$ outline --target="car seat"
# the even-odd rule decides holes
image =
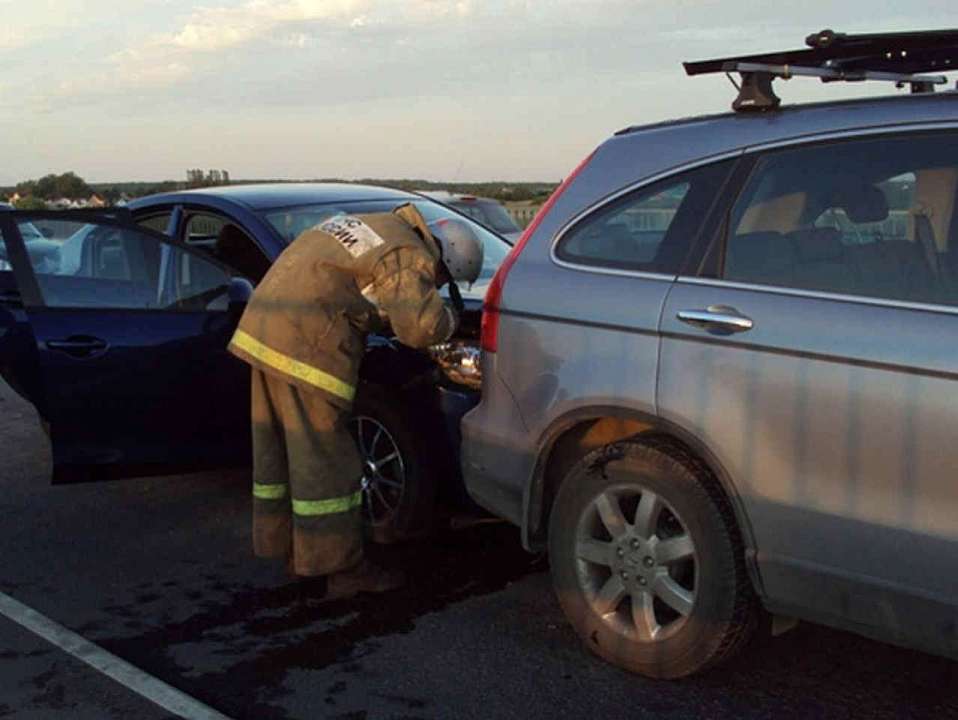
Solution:
[[[729,280],[780,286],[789,286],[795,284],[794,269],[796,258],[792,243],[781,233],[774,231],[762,231],[738,234],[729,238],[726,255],[724,277]]]

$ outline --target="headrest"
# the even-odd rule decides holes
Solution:
[[[832,206],[843,209],[850,220],[855,224],[881,222],[887,219],[889,214],[888,202],[883,192],[876,186],[865,183],[847,185],[837,188],[832,198]]]

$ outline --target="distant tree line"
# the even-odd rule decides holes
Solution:
[[[487,182],[457,183],[416,180],[388,179],[383,180],[367,179],[356,182],[384,186],[404,190],[446,190],[452,192],[492,198],[504,202],[543,201],[557,188],[558,183],[518,182],[514,183],[493,181]]]
[[[408,191],[433,191],[444,190],[456,193],[468,194],[496,199],[502,202],[545,201],[560,183],[536,182],[512,182],[498,181],[476,182],[454,182],[432,181],[417,179],[390,179],[368,178],[356,180],[345,180],[337,178],[318,178],[307,180],[274,180],[265,178],[233,181],[232,184],[313,182],[318,183],[331,182],[374,185]]]
[[[73,172],[68,172],[61,174],[49,174],[37,180],[28,180],[17,184],[14,191],[23,197],[30,196],[43,200],[50,200],[60,198],[75,200],[88,198],[95,192],[84,180]]]
[[[108,183],[97,183],[91,184],[95,191],[99,193],[113,204],[124,198],[132,199],[158,193],[171,192],[184,189],[185,183],[169,180],[158,182],[130,182]]]
[[[189,169],[187,172],[187,187],[192,188],[198,188],[231,184],[229,172],[225,170],[210,170],[205,172],[201,169]]]
[[[73,171],[60,174],[50,174],[38,179],[22,181],[11,187],[0,187],[0,201],[15,194],[19,196],[17,206],[22,209],[43,209],[48,201],[63,199],[72,200],[87,200],[95,194],[99,195],[108,205],[114,205],[125,199],[130,199],[147,195],[184,189],[185,183],[173,181],[149,182],[89,183]]]
[[[20,182],[14,187],[0,188],[0,198],[11,196],[15,192],[21,196],[20,207],[42,207],[46,201],[63,198],[71,200],[89,199],[96,192],[109,204],[116,204],[121,201],[158,193],[176,191],[191,187],[202,187],[217,184],[243,184],[269,182],[295,182],[266,179],[231,181],[226,171],[208,171],[192,170],[187,172],[187,181],[88,183],[74,172],[47,175],[39,179]],[[333,178],[323,178],[302,182],[343,182],[376,185],[410,191],[447,190],[453,192],[493,198],[503,202],[544,201],[559,183],[493,181],[475,183],[430,181],[411,179],[379,179],[345,180]]]

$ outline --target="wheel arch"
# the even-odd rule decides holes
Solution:
[[[543,435],[532,477],[526,488],[523,510],[523,539],[528,548],[544,548],[552,505],[562,480],[571,466],[587,452],[607,444],[638,436],[644,436],[677,445],[695,457],[715,479],[731,506],[745,547],[748,567],[757,590],[761,587],[754,560],[755,550],[754,535],[740,495],[730,474],[709,447],[691,432],[679,425],[642,411],[614,406],[590,406],[576,409],[555,420]]]

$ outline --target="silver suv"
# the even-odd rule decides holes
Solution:
[[[743,73],[737,113],[625,129],[607,140],[565,181],[504,263],[488,292],[484,318],[482,403],[463,420],[463,464],[468,490],[481,505],[520,526],[528,549],[548,548],[557,597],[587,647],[623,668],[656,677],[679,677],[710,667],[743,645],[767,610],[780,628],[796,617],[958,658],[958,113],[958,92],[930,93],[929,60],[900,36],[865,36],[875,47],[874,64],[860,63],[855,72],[905,81],[915,92],[907,96],[778,108],[771,81],[784,73],[861,80],[833,57],[844,37],[833,35],[830,45],[783,55],[719,60],[714,67]],[[958,68],[958,33],[937,33],[951,38],[949,63]],[[907,46],[912,63],[879,64]]]

